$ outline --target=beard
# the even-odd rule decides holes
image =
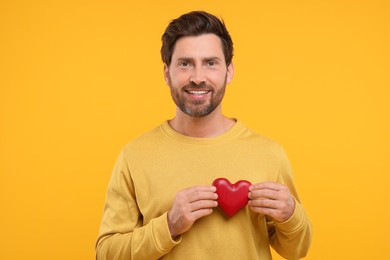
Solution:
[[[226,88],[226,79],[222,86],[217,90],[213,87],[204,83],[198,85],[193,83],[188,84],[181,88],[173,87],[170,83],[171,95],[177,107],[184,113],[192,117],[204,117],[208,115],[214,111],[220,104],[224,96]],[[209,99],[195,100],[191,100],[185,97],[183,93],[186,89],[190,89],[194,90],[199,89],[199,90],[206,89],[211,90]]]

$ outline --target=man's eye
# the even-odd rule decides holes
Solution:
[[[212,67],[216,65],[217,63],[214,61],[208,61],[208,66],[211,66]]]
[[[189,63],[187,62],[180,62],[179,65],[181,67],[188,67],[189,65]]]

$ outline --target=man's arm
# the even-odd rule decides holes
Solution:
[[[272,219],[267,217],[267,224],[270,242],[272,247],[282,256],[287,259],[300,259],[306,256],[309,250],[311,244],[312,234],[312,228],[311,223],[304,209],[300,203],[297,200],[295,210],[292,216],[286,221],[282,222],[278,222]]]
[[[167,213],[152,220],[148,223],[144,225],[142,215],[139,210],[137,203],[133,183],[122,151],[114,168],[107,190],[107,196],[104,211],[96,248],[96,255],[97,259],[157,259],[169,252],[179,241],[172,240],[168,226]]]
[[[196,220],[211,214],[213,208],[217,206],[217,195],[213,186],[194,186],[178,192],[171,208],[168,212],[159,217],[152,219],[148,224],[144,225],[142,216],[138,207],[134,189],[134,185],[131,179],[127,165],[122,153],[116,165],[108,186],[107,195],[103,218],[96,248],[97,259],[157,259],[170,252],[172,248],[180,242],[180,235],[190,229]]]
[[[283,150],[281,150],[280,157],[280,161],[278,174],[276,182],[269,182],[259,183],[252,185],[248,196],[250,200],[248,204],[253,211],[266,216],[270,244],[279,254],[288,259],[299,259],[303,257],[307,254],[311,243],[312,231],[311,223],[304,209],[300,203],[292,178],[291,168],[288,160]]]

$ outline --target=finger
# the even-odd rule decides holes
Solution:
[[[267,182],[257,183],[250,186],[249,189],[251,191],[253,190],[264,189],[277,190],[275,191],[282,189],[282,187],[285,185],[278,183],[269,181]]]
[[[214,192],[216,191],[216,187],[211,185],[200,185],[196,186],[193,186],[186,189],[188,192],[203,191],[207,191],[205,192],[209,191]]]
[[[194,189],[189,193],[187,198],[190,203],[201,200],[216,200],[218,197],[218,195],[216,194],[214,189],[204,189],[200,188],[198,189]]]
[[[208,209],[213,208],[218,206],[218,202],[214,200],[201,200],[194,202],[190,204],[190,206],[189,210],[193,212],[204,209]]]
[[[193,203],[198,201],[202,201],[206,200],[215,201],[218,199],[218,195],[216,193],[204,192],[197,192],[190,195],[189,194],[188,201],[189,203]]]
[[[277,200],[263,199],[258,199],[256,200],[250,200],[248,203],[249,206],[252,207],[264,208],[273,209],[278,209],[282,207],[282,203],[281,202]]]
[[[275,220],[281,222],[283,222],[290,218],[293,213],[293,209],[289,210],[284,209],[277,207],[278,208],[260,207],[250,207],[251,210],[257,213],[269,216],[273,218]]]
[[[194,220],[195,221],[203,217],[210,215],[213,211],[213,209],[209,208],[205,208],[207,209],[202,209],[195,211],[191,213]]]
[[[279,192],[271,189],[257,189],[249,192],[248,197],[253,200],[256,199],[260,199],[264,198],[267,199],[271,199],[275,200],[279,198],[280,195]]]
[[[260,214],[269,216],[273,218],[275,218],[275,216],[277,216],[279,211],[277,209],[261,207],[250,207],[251,210],[255,212]]]

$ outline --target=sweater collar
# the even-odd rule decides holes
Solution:
[[[224,133],[218,136],[210,138],[198,138],[184,135],[175,131],[176,130],[172,129],[168,122],[169,121],[165,121],[161,124],[160,129],[166,136],[179,142],[190,144],[201,145],[208,145],[220,143],[227,141],[233,138],[239,134],[239,133],[245,129],[244,125],[240,121],[236,119],[235,121],[236,121],[234,125],[228,130]]]

